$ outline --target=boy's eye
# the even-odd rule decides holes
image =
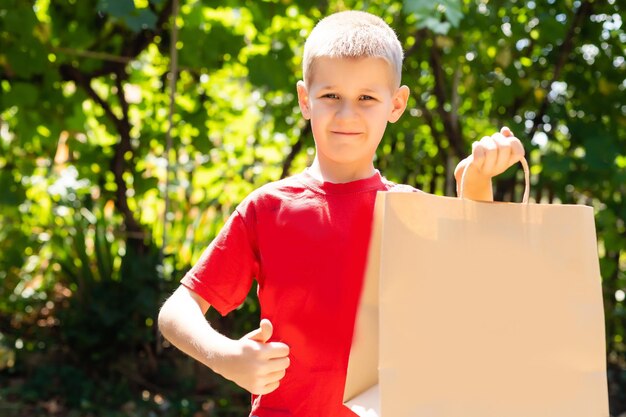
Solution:
[[[329,93],[325,94],[321,97],[324,98],[337,99],[340,97],[336,94],[332,93]]]
[[[372,96],[366,95],[362,95],[360,98],[360,100],[365,100],[363,101],[371,100],[375,100]]]

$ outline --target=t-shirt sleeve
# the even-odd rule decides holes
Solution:
[[[203,298],[223,316],[242,304],[245,299],[258,272],[258,261],[255,249],[255,241],[247,226],[243,217],[239,211],[235,210],[217,236],[204,251],[200,258],[183,278],[180,283],[195,292]]]

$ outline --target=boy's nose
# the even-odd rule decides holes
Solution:
[[[337,118],[348,119],[356,117],[358,112],[354,105],[348,102],[344,102],[337,111],[336,116]]]

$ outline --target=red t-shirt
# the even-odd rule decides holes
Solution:
[[[182,284],[193,290],[224,315],[240,305],[248,293],[254,278],[258,283],[258,293],[262,318],[268,318],[275,327],[271,341],[279,341],[289,345],[291,363],[278,389],[259,398],[253,397],[251,416],[262,417],[284,416],[351,417],[356,415],[341,404],[356,311],[361,290],[371,230],[376,191],[414,191],[411,187],[390,183],[377,172],[369,178],[342,184],[320,182],[306,171],[292,177],[265,185],[252,193],[238,206],[219,234],[204,252],[200,259],[182,280]]]

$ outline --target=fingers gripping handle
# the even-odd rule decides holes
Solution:
[[[524,181],[525,185],[522,203],[528,204],[529,200],[530,186],[530,175],[528,163],[524,157],[522,157],[519,162],[520,162],[523,168],[524,174]],[[461,179],[461,182],[459,190],[459,198],[463,198],[464,194],[465,184],[466,175],[469,167],[473,162],[473,157],[470,155],[468,158],[468,162],[464,168]]]

